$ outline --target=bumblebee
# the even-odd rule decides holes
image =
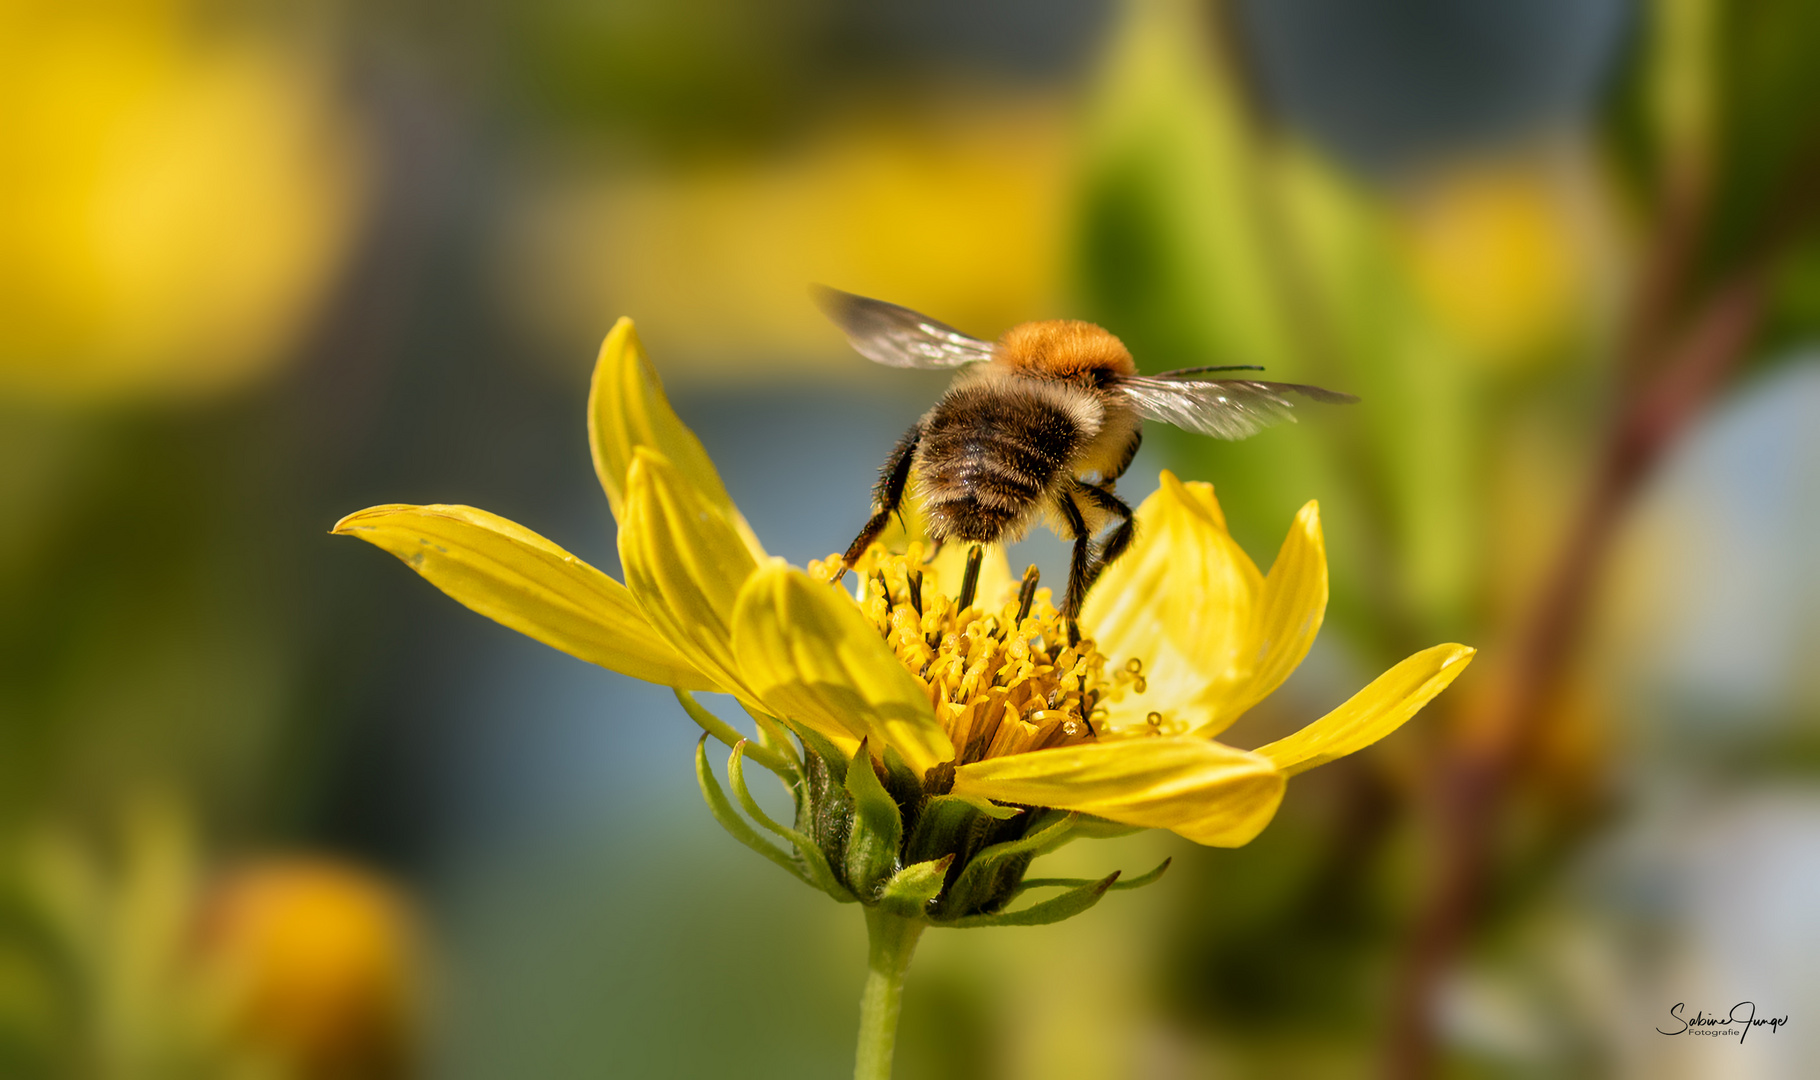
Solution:
[[[1018,540],[1040,516],[1073,545],[1068,585],[1060,614],[1072,621],[1097,576],[1129,547],[1135,533],[1132,509],[1113,490],[1140,447],[1143,420],[1157,420],[1215,438],[1242,439],[1292,414],[1291,394],[1326,403],[1355,403],[1356,397],[1307,385],[1200,376],[1222,371],[1259,369],[1253,366],[1192,368],[1144,376],[1119,338],[1095,324],[1073,320],[1034,321],[1012,327],[996,342],[982,341],[908,308],[819,286],[815,300],[862,356],[888,367],[959,370],[943,398],[905,433],[885,461],[873,493],[873,513],[843,556],[849,570],[879,535],[911,489],[924,511],[931,540],[986,544]],[[1097,547],[1094,538],[1110,524],[1113,530]]]

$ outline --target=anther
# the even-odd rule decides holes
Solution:
[[[1128,660],[1125,665],[1125,670],[1133,675],[1141,674],[1143,665],[1141,659],[1135,657]]]
[[[983,559],[983,547],[976,543],[969,550],[959,595],[957,601],[957,613],[972,606],[977,589],[979,576]]]
[[[923,616],[922,590],[923,576],[921,570],[909,570],[906,575],[908,587],[909,600],[919,619]]]
[[[1153,711],[1146,714],[1146,723],[1153,728],[1160,728],[1163,718],[1161,713]]]
[[[1019,595],[1019,605],[1015,622],[1021,624],[1028,616],[1032,606],[1040,575],[1038,567],[1032,563],[1028,568],[1025,573]]]

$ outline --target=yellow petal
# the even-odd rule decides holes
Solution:
[[[1284,792],[1284,778],[1266,758],[1207,740],[1190,737],[1139,737],[988,759],[957,767],[953,792],[1004,802],[1076,810],[1131,825],[1168,828],[1193,841],[1212,846],[1240,846],[1256,836],[1273,816]]]
[[[858,607],[841,591],[775,559],[753,573],[739,594],[733,621],[733,646],[743,681],[773,713],[807,725],[849,747],[859,738],[871,737],[874,746],[891,746],[919,773],[954,756],[953,744],[934,716],[927,688],[908,673]]]
[[[1255,667],[1254,614],[1264,582],[1256,566],[1230,536],[1210,484],[1180,482],[1171,472],[1163,471],[1161,487],[1137,509],[1137,536],[1131,549],[1105,571],[1089,595],[1082,611],[1082,629],[1116,665],[1134,657],[1144,660],[1145,693],[1128,693],[1118,702],[1109,703],[1109,727],[1122,730],[1140,724],[1152,708],[1198,721],[1235,686],[1249,680]]]
[[[1248,648],[1254,664],[1248,677],[1229,686],[1216,700],[1208,703],[1208,711],[1191,732],[1203,736],[1214,736],[1282,684],[1306,656],[1322,624],[1328,596],[1328,571],[1317,503],[1311,500],[1300,509],[1259,594]]]
[[[1393,732],[1457,677],[1466,667],[1477,650],[1456,643],[1435,646],[1405,659],[1332,712],[1290,736],[1256,750],[1289,776],[1360,750]]]
[[[659,633],[695,666],[733,693],[742,690],[731,645],[731,625],[737,594],[758,563],[721,506],[712,502],[668,459],[646,447],[638,447],[629,470],[624,515],[617,540],[627,585]]]
[[[764,556],[761,547],[730,498],[712,462],[700,442],[674,412],[636,334],[632,319],[621,317],[603,342],[591,380],[588,409],[590,447],[595,468],[616,520],[625,523],[629,471],[637,448],[645,447],[665,456],[705,499],[731,521],[756,558]]]
[[[474,611],[573,656],[640,679],[692,690],[712,690],[718,687],[665,642],[626,587],[546,539],[506,519],[471,507],[452,505],[382,505],[353,513],[336,524],[333,533],[358,537],[391,552],[447,594]]]

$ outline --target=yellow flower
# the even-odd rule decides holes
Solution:
[[[389,550],[465,606],[583,660],[680,690],[732,693],[754,716],[775,718],[852,756],[863,745],[888,764],[900,759],[932,794],[1089,814],[1126,826],[1167,828],[1202,844],[1233,847],[1250,841],[1275,814],[1288,776],[1362,748],[1395,730],[1465,669],[1473,649],[1440,645],[1405,659],[1337,709],[1287,738],[1248,752],[1211,738],[1280,685],[1306,654],[1321,623],[1329,589],[1316,504],[1302,508],[1270,573],[1262,574],[1230,537],[1211,488],[1164,474],[1162,488],[1138,509],[1138,541],[1099,579],[1081,615],[1082,641],[1071,646],[1046,595],[1016,588],[998,550],[976,576],[974,604],[960,604],[940,587],[955,580],[957,552],[931,563],[875,551],[861,568],[859,597],[830,586],[821,563],[806,571],[767,556],[728,495],[701,444],[673,413],[627,319],[622,319],[603,344],[589,397],[589,431],[594,463],[616,519],[624,585],[515,523],[469,507],[386,505],[351,514],[334,528]],[[744,754],[776,766],[779,742],[762,740]]]
[[[201,935],[201,955],[216,981],[227,1036],[243,1045],[247,1056],[278,1059],[297,1080],[336,1077],[388,1077],[412,1075],[422,990],[418,934],[408,902],[384,881],[363,870],[328,859],[292,856],[265,859],[239,868],[218,884],[208,899]]]

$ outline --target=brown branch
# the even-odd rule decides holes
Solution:
[[[1636,391],[1617,418],[1586,501],[1535,602],[1517,630],[1480,713],[1442,757],[1434,798],[1437,867],[1422,904],[1395,992],[1385,1073],[1398,1079],[1431,1076],[1436,1055],[1432,1018],[1440,982],[1477,913],[1488,872],[1497,808],[1514,766],[1561,678],[1582,627],[1594,586],[1630,499],[1669,446],[1710,401],[1742,359],[1764,317],[1768,272],[1760,265],[1717,293],[1690,322],[1647,384]]]

